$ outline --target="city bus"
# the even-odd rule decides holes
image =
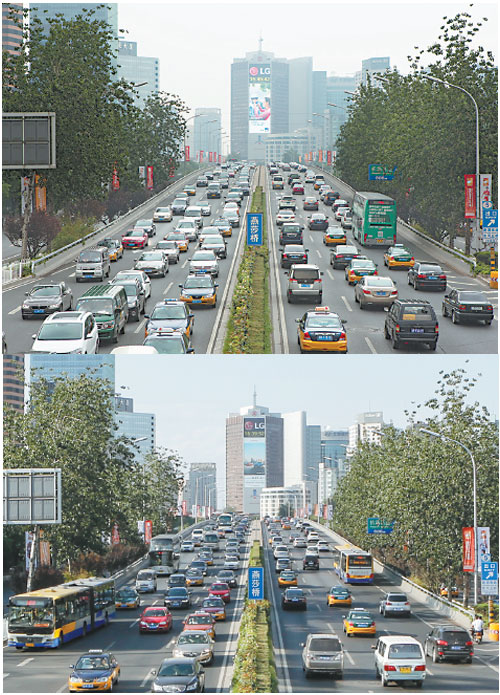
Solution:
[[[396,233],[397,220],[396,203],[392,198],[382,194],[373,192],[357,192],[354,197],[352,208],[352,227],[354,239],[364,246],[390,246],[396,244],[397,231]]]
[[[13,646],[18,649],[27,648],[55,648],[77,637],[84,636],[89,632],[108,623],[116,615],[115,600],[115,588],[114,579],[90,577],[73,581],[63,584],[9,597],[8,614],[8,646]]]
[[[373,566],[373,559],[370,553],[351,549],[337,548],[334,552],[333,562],[334,570],[343,582],[354,584],[372,584],[374,579]]]
[[[180,547],[178,535],[159,535],[152,538],[150,543],[149,552],[150,567],[154,569],[156,576],[168,576],[178,571],[179,565]]]
[[[219,515],[217,522],[218,528],[226,533],[232,533],[233,529],[232,527],[233,521],[233,513],[223,513]]]
[[[203,545],[212,549],[213,553],[219,550],[219,538],[217,532],[211,530],[205,532],[203,536]]]

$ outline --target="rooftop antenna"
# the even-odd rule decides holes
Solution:
[[[256,388],[254,384],[253,401],[253,405],[255,409],[256,406],[256,397],[257,399]]]

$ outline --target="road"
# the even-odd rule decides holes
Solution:
[[[385,690],[374,676],[374,657],[370,645],[375,643],[376,638],[371,636],[356,636],[348,638],[342,632],[342,616],[348,612],[345,607],[326,607],[326,595],[331,586],[340,585],[341,581],[332,569],[332,552],[321,553],[320,570],[302,571],[301,560],[305,551],[301,548],[293,548],[291,552],[294,568],[299,571],[299,587],[305,590],[308,604],[307,611],[283,611],[280,606],[280,595],[283,590],[278,587],[271,546],[269,546],[267,529],[263,523],[266,572],[270,580],[267,584],[271,602],[275,608],[279,626],[274,644],[280,647],[277,662],[280,681],[279,692],[292,692],[329,693],[333,691],[351,693],[381,692]],[[475,646],[475,655],[472,664],[448,663],[433,664],[431,658],[427,657],[427,675],[423,690],[434,692],[498,692],[498,645],[486,642]],[[378,613],[378,605],[384,591],[390,590],[391,580],[383,575],[377,575],[374,585],[354,585],[351,590],[354,598],[353,607],[369,609],[376,620],[377,634],[392,634],[411,635],[423,643],[432,625],[451,622],[427,607],[412,600],[412,618],[385,618]],[[332,677],[312,676],[308,679],[303,675],[300,643],[305,641],[308,633],[332,631],[339,636],[344,648],[344,679],[336,682]],[[287,545],[290,531],[284,531],[282,535]],[[390,688],[403,693],[402,687],[391,684]],[[332,542],[325,534],[320,533],[320,539]],[[406,685],[404,692],[417,690]]]
[[[362,311],[354,300],[354,288],[349,286],[344,276],[344,270],[334,269],[330,264],[330,247],[323,245],[323,232],[307,229],[307,218],[312,212],[303,210],[303,199],[308,196],[320,197],[311,184],[305,184],[305,196],[296,195],[296,217],[304,226],[304,246],[309,249],[309,262],[318,266],[323,273],[323,303],[347,321],[346,326],[349,353],[362,354],[376,353],[386,354],[393,353],[390,342],[384,339],[383,329],[386,313],[380,308],[371,306]],[[443,292],[429,291],[416,291],[407,284],[407,273],[403,270],[388,270],[384,265],[383,259],[384,249],[374,248],[363,248],[362,253],[378,264],[378,274],[391,277],[396,283],[400,298],[426,299],[433,305],[439,320],[439,339],[436,353],[498,353],[497,323],[497,316],[491,327],[470,323],[452,324],[451,320],[440,316]],[[284,315],[286,339],[283,352],[298,353],[296,318],[302,316],[306,310],[314,308],[316,302],[304,300],[300,303],[288,304],[286,299],[287,277],[284,269],[279,268],[279,228],[276,223],[279,196],[292,193],[286,182],[288,177],[285,171],[285,190],[272,190],[269,174],[267,179],[268,203],[271,212],[269,216],[271,224],[271,255],[274,259],[274,271],[279,279],[280,291],[277,299],[276,316]],[[491,290],[480,280],[459,273],[448,264],[442,263],[448,277],[448,287],[485,292],[498,312],[498,294],[496,290]],[[398,224],[398,243],[404,243],[416,259],[427,261],[437,260],[421,248],[418,238],[403,226]],[[333,188],[338,191],[343,199],[351,203],[352,195],[346,186],[334,184]],[[324,213],[334,225],[340,225],[334,219],[331,207],[325,206],[320,200],[318,212]],[[425,346],[401,347],[401,353],[428,353],[429,349]],[[347,242],[359,246],[348,229]]]

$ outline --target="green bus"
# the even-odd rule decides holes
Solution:
[[[354,197],[352,208],[352,225],[354,238],[363,246],[391,246],[396,244],[396,231],[397,219],[396,202],[388,196],[374,192],[357,192]]]

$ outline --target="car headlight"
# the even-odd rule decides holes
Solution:
[[[95,682],[102,683],[106,682],[109,680],[110,676],[103,676],[101,677],[97,678],[96,677]]]
[[[57,309],[62,308],[62,306],[60,302],[58,303],[51,304],[50,303],[49,308],[53,309]]]
[[[159,623],[160,626],[164,626],[167,625],[167,621],[163,621]]]
[[[147,626],[147,622],[141,621],[140,624],[140,626]]]
[[[197,689],[198,684],[196,680],[187,685],[186,687],[186,691],[193,691]]]
[[[69,682],[72,683],[76,683],[81,681],[80,677],[73,675],[71,677],[70,675]]]
[[[155,692],[163,692],[163,686],[154,682],[153,681],[152,687],[152,691]]]
[[[178,658],[183,656],[183,653],[181,649],[174,649],[172,653],[173,653],[173,656]]]
[[[23,302],[22,307],[22,308],[26,309],[30,307],[29,303]]]

